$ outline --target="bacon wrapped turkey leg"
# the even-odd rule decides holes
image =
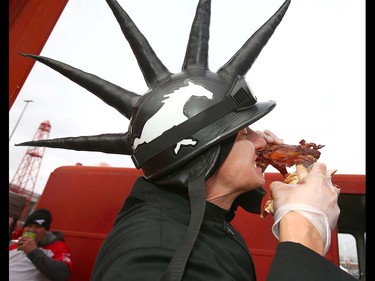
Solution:
[[[307,175],[309,167],[319,159],[321,152],[318,150],[325,146],[323,145],[317,145],[314,143],[306,143],[306,141],[302,139],[299,143],[299,145],[277,144],[269,144],[263,148],[257,151],[257,157],[256,162],[258,167],[262,167],[263,172],[270,164],[281,173],[285,179],[284,182],[291,184],[296,183]],[[264,217],[269,213],[273,214],[273,199],[271,195],[267,201],[266,201],[264,210],[260,217]],[[287,167],[296,166],[296,172],[288,174]],[[337,170],[329,170],[330,175],[334,174]]]
[[[299,145],[277,144],[268,144],[264,147],[257,151],[257,157],[256,162],[258,167],[261,167],[264,172],[268,165],[271,165],[275,168],[286,178],[288,175],[287,167],[291,167],[300,164],[307,167],[316,162],[319,158],[321,154],[319,150],[325,146],[323,145],[317,145],[314,143],[307,143],[303,138],[299,143]]]

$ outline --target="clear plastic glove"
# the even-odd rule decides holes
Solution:
[[[308,175],[297,184],[288,184],[276,181],[270,184],[270,188],[273,199],[274,217],[274,222],[272,231],[276,238],[279,239],[279,222],[288,212],[293,211],[300,213],[310,221],[317,229],[322,238],[324,245],[324,256],[327,252],[331,242],[331,231],[335,228],[340,212],[338,205],[338,197],[340,190],[332,184],[331,177],[327,171],[326,165],[321,163],[314,163],[311,170]]]
[[[257,130],[256,133],[265,139],[267,143],[276,144],[281,144],[283,143],[283,139],[278,138],[275,134],[268,130],[261,131]]]

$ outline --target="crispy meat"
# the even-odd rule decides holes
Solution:
[[[314,143],[307,143],[303,138],[299,143],[299,145],[277,144],[269,144],[263,148],[257,151],[257,158],[256,160],[257,166],[261,167],[263,171],[270,165],[277,169],[286,179],[288,175],[287,167],[291,167],[300,164],[307,167],[316,162],[319,158],[321,154],[319,150],[325,145],[317,145]]]

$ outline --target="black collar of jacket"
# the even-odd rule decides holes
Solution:
[[[186,189],[172,188],[168,187],[168,188],[156,185],[147,181],[144,177],[139,177],[136,181],[130,195],[140,199],[147,202],[152,202],[164,205],[164,207],[169,208],[173,208],[177,211],[186,212],[190,212],[190,204],[188,192]],[[207,201],[206,204],[205,219],[220,221],[227,220],[226,218],[230,212],[217,206]]]

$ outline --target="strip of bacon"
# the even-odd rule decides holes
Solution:
[[[325,145],[317,145],[314,143],[307,143],[303,138],[299,143],[299,145],[277,144],[268,144],[263,148],[257,151],[257,157],[256,162],[258,167],[261,167],[263,171],[270,165],[277,169],[283,176],[285,179],[288,175],[287,167],[291,167],[300,164],[307,167],[316,162],[319,158],[321,154],[319,150]]]

